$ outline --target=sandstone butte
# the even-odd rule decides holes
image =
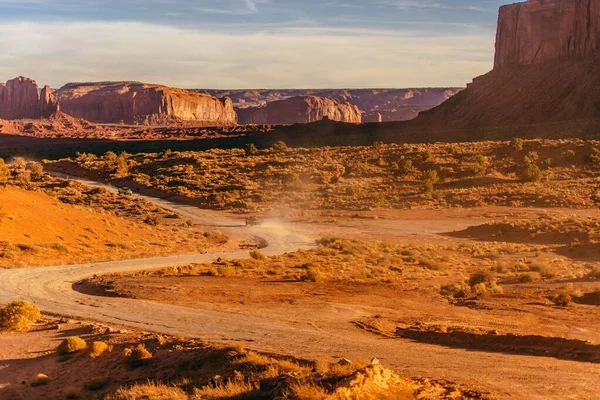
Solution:
[[[536,135],[548,135],[551,123],[559,132],[582,132],[597,133],[600,117],[600,0],[532,0],[500,7],[496,46],[495,65],[492,71],[475,79],[467,88],[436,108],[422,113],[413,123],[406,126],[407,131],[417,129],[427,132],[437,131],[437,139],[444,139],[448,136],[463,132],[472,140],[476,134],[480,139],[502,137],[505,127],[515,127],[511,134],[523,135],[529,132]]]
[[[0,119],[5,119],[9,120],[18,119],[33,119],[46,118],[58,111],[58,105],[55,100],[50,87],[46,86],[40,91],[38,85],[34,80],[24,77],[19,77],[0,84]]]
[[[277,125],[289,125],[299,123],[309,123],[321,120],[325,118],[335,121],[360,124],[362,120],[362,114],[360,109],[356,106],[349,103],[339,103],[330,99],[313,96],[298,96],[282,100],[272,102],[263,107],[251,107],[243,109],[238,109],[239,124]]]
[[[210,95],[158,85],[135,82],[100,82],[96,83],[70,83],[55,92],[62,111],[74,117],[98,123],[115,123],[157,125],[168,124],[179,121],[194,121],[201,125],[232,125],[236,123],[237,117],[230,98],[220,99]]]
[[[559,59],[580,59],[600,54],[600,0],[529,0],[528,2],[502,6],[499,15],[496,45],[495,68],[500,68],[518,65],[531,65]]]

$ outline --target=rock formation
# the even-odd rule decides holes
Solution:
[[[200,125],[231,125],[236,123],[236,115],[231,100],[227,98],[219,99],[211,95],[157,85],[153,85],[136,82],[101,82],[99,83],[71,83],[58,90],[56,94],[61,106],[61,110],[77,118],[81,118],[98,123],[115,123],[157,125],[163,125],[179,121],[193,121]]]
[[[312,96],[301,96],[272,102],[263,107],[251,107],[238,110],[239,124],[277,125],[289,125],[299,123],[309,123],[321,120],[325,118],[332,120],[349,123],[361,123],[362,117],[360,109],[356,106],[346,103],[341,104],[329,99]]]
[[[12,120],[17,119],[29,119],[46,118],[50,116],[58,110],[58,106],[56,102],[49,86],[45,86],[40,92],[36,81],[25,77],[19,77],[0,84],[0,119]]]
[[[499,136],[501,132],[509,132],[504,127],[523,127],[515,130],[514,134],[526,135],[528,131],[542,134],[541,125],[549,129],[559,129],[574,134],[590,127],[596,126],[596,132],[600,118],[600,0],[531,0],[527,2],[505,6],[500,9],[494,69],[486,75],[476,78],[466,89],[438,107],[421,114],[409,127],[422,128],[425,132],[462,130],[468,138],[477,139],[473,134],[479,135],[485,139]]]
[[[529,0],[528,2],[509,5],[501,7],[499,16],[496,47],[495,68],[500,68],[518,65],[529,65],[542,63],[552,60],[582,59],[600,54],[600,0]]]
[[[462,90],[464,88],[420,88],[416,89],[268,89],[246,90],[212,90],[206,91],[213,95],[231,97],[235,108],[239,110],[250,107],[263,107],[272,102],[300,96],[313,96],[327,98],[340,103],[349,103],[358,107],[362,112],[362,122],[381,122],[402,121],[414,119],[420,112],[425,111],[437,106]]]

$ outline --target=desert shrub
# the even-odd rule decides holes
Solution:
[[[38,386],[47,385],[50,381],[49,377],[46,375],[41,373],[37,375],[31,385],[32,386]]]
[[[75,353],[87,349],[87,343],[82,338],[75,336],[66,338],[58,347],[57,350],[59,354],[63,355]]]
[[[445,285],[440,288],[440,293],[445,296],[457,298],[463,298],[475,295],[483,295],[490,291],[495,294],[502,293],[502,288],[498,286],[495,274],[491,271],[484,270],[480,270],[471,274],[468,281],[459,282]]]
[[[552,298],[552,302],[557,305],[565,307],[572,303],[573,300],[571,294],[567,292],[564,292],[557,295]]]
[[[596,147],[592,147],[588,156],[588,161],[592,166],[596,167],[600,167],[600,148]]]
[[[0,184],[6,183],[9,179],[11,175],[10,169],[9,169],[4,160],[5,159],[0,158]]]
[[[305,271],[301,278],[302,281],[309,282],[322,282],[325,278],[325,277],[319,266],[308,264],[303,266]]]
[[[548,265],[540,264],[535,264],[530,267],[531,271],[539,273],[543,278],[548,279],[552,279],[552,278],[556,277],[556,272],[554,268]]]
[[[285,152],[289,150],[289,148],[283,141],[279,141],[272,145],[271,150],[276,153],[281,153]]]
[[[519,281],[522,283],[529,283],[536,282],[541,280],[541,276],[539,272],[528,272],[523,274],[519,277]]]
[[[106,400],[176,400],[188,400],[188,396],[179,388],[151,382],[143,384],[137,384],[130,387],[124,387],[120,388],[112,395],[106,397]]]
[[[427,150],[422,153],[422,161],[425,163],[431,162],[433,158],[433,157],[432,153],[428,150]]]
[[[31,179],[35,181],[39,181],[43,176],[44,172],[43,165],[39,163],[35,162],[29,162],[26,167],[30,174]]]
[[[415,171],[412,160],[408,159],[406,159],[399,168],[399,174],[403,176],[409,175],[414,173]]]
[[[160,215],[154,214],[148,214],[144,220],[144,223],[151,226],[157,226],[162,222],[162,218]]]
[[[293,189],[298,190],[303,189],[305,185],[298,174],[294,173],[290,173],[292,174],[287,174],[283,175],[282,180],[283,185],[287,188],[289,189]]]
[[[254,155],[258,153],[258,149],[254,143],[249,143],[251,144],[247,144],[245,149],[245,153],[247,156]]]
[[[131,368],[135,368],[147,365],[152,358],[152,354],[147,350],[144,344],[140,344],[135,347],[131,349],[126,349],[125,354],[127,357],[127,362]]]
[[[476,176],[484,176],[487,171],[489,165],[489,161],[487,157],[483,156],[482,154],[478,154],[475,158],[475,165],[472,169],[473,174]]]
[[[468,297],[471,293],[471,287],[465,282],[459,282],[448,284],[441,286],[440,293],[444,296],[450,296],[456,298],[461,298]]]
[[[91,379],[85,384],[85,388],[91,391],[97,391],[102,389],[107,386],[108,382],[109,382],[109,378],[105,376],[99,376]]]
[[[40,310],[37,306],[33,305],[26,301],[13,301],[0,310],[0,327],[7,330],[22,331],[27,329],[38,320],[41,316]]]
[[[510,146],[515,150],[520,152],[521,151],[523,150],[524,142],[524,140],[520,138],[516,138],[512,139]]]
[[[91,344],[90,351],[90,356],[93,358],[97,358],[101,356],[107,351],[109,350],[109,346],[105,342],[95,341]]]
[[[522,165],[522,172],[523,178],[532,182],[540,182],[543,177],[543,173],[537,164],[538,159],[537,154],[532,152],[528,155],[524,157],[524,161]]]
[[[209,270],[208,275],[216,277],[224,277],[226,278],[236,276],[237,274],[235,267],[225,264],[227,265],[220,265],[215,269]]]
[[[263,261],[267,259],[267,258],[263,253],[258,250],[255,250],[250,252],[250,257],[254,259],[259,261]]]
[[[487,284],[491,284],[496,282],[496,278],[495,274],[491,271],[485,270],[480,270],[471,274],[468,282],[471,287],[481,283]]]
[[[436,170],[428,170],[423,172],[423,176],[422,179],[424,186],[425,192],[428,193],[432,193],[434,189],[434,185],[439,182],[439,178],[438,174]]]

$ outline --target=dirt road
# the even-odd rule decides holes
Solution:
[[[358,304],[329,303],[317,314],[311,315],[310,310],[299,309],[295,314],[242,313],[226,305],[197,306],[193,308],[137,300],[89,296],[72,290],[72,285],[79,280],[97,274],[133,271],[212,260],[220,256],[229,258],[246,257],[246,251],[231,253],[189,255],[70,266],[0,270],[0,303],[16,299],[26,299],[40,306],[44,312],[95,320],[109,324],[118,324],[166,334],[203,338],[213,342],[242,343],[252,349],[309,358],[342,357],[361,359],[379,358],[386,365],[408,376],[444,379],[492,393],[499,398],[526,399],[594,399],[600,391],[600,365],[540,357],[463,350],[399,339],[386,339],[361,330],[353,325],[351,321],[371,316],[378,310]],[[274,223],[250,228],[241,225],[240,221],[156,199],[144,197],[158,205],[180,213],[201,223],[219,226],[226,233],[259,238],[265,243],[264,253],[269,255],[282,253],[312,246],[311,240],[302,235],[294,234],[295,228]],[[447,231],[449,222],[428,225],[428,235]],[[414,232],[416,221],[408,219],[405,223],[407,232]],[[456,220],[457,230],[475,222],[466,220]],[[310,232],[309,228],[301,227],[299,231]]]

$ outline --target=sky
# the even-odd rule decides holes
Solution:
[[[492,68],[498,8],[507,0],[0,0],[0,82],[22,75],[57,88],[68,82],[119,80],[133,80],[186,88],[239,89],[252,88],[356,88],[461,87]]]

